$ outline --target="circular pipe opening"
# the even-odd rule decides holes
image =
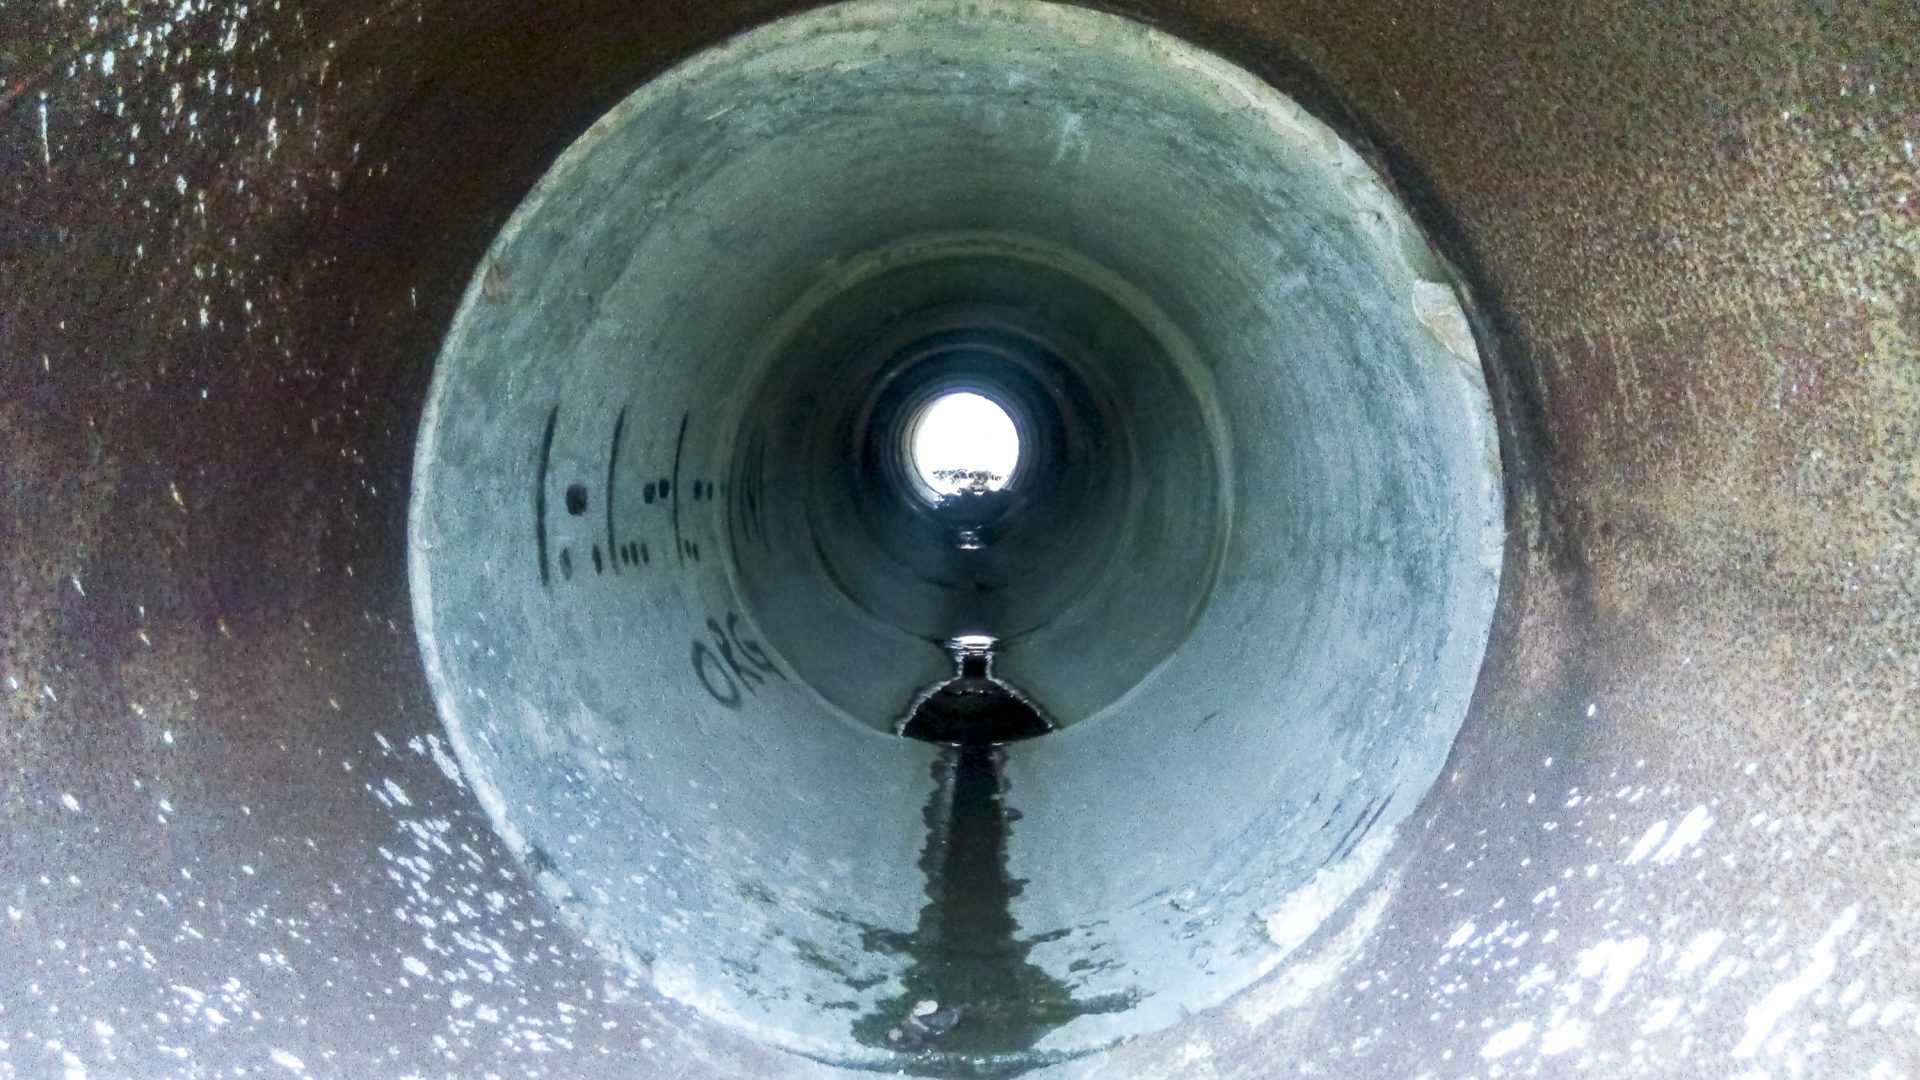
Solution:
[[[1020,436],[1008,411],[992,399],[972,390],[946,390],[920,408],[911,424],[908,448],[909,465],[931,502],[938,504],[963,494],[982,495],[1005,489],[1020,462]]]
[[[632,94],[568,150],[520,207],[475,275],[438,365],[416,452],[410,564],[418,634],[450,741],[496,827],[581,937],[666,993],[764,1042],[833,1063],[943,1075],[1003,1074],[1102,1049],[1222,1001],[1276,967],[1370,875],[1443,764],[1477,676],[1497,585],[1503,511],[1490,404],[1452,281],[1403,207],[1339,137],[1266,85],[1203,51],[1119,17],[1045,4],[870,0],[796,15],[703,54]],[[928,408],[957,389],[990,398],[1019,437],[1001,489],[935,502],[916,494]]]

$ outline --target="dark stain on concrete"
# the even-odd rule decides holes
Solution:
[[[1011,907],[1023,883],[1009,875],[1006,838],[1019,815],[1002,804],[1004,750],[990,745],[946,746],[931,768],[936,788],[924,811],[929,836],[920,862],[929,899],[913,932],[893,935],[872,934],[868,945],[909,957],[903,990],[855,1023],[854,1036],[866,1045],[911,1055],[899,1067],[921,1076],[1015,1076],[1047,1062],[1031,1052],[1044,1035],[1078,1017],[1130,1009],[1139,999],[1133,992],[1077,1000],[1070,986],[1031,962],[1032,947],[1059,934],[1020,939]]]

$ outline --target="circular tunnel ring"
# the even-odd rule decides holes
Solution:
[[[870,0],[787,18],[703,54],[633,93],[562,156],[504,228],[483,266],[512,273],[508,291],[477,270],[437,366],[415,461],[410,577],[429,680],[463,770],[500,833],[580,936],[657,989],[760,1041],[834,1063],[936,1072],[1021,1068],[1105,1048],[1221,1002],[1273,969],[1369,876],[1442,767],[1473,690],[1498,584],[1503,508],[1490,404],[1451,280],[1403,206],[1334,133],[1248,73],[1141,24],[1077,8],[993,0]],[[975,549],[937,544],[944,523],[902,495],[914,394],[940,381],[902,358],[939,332],[992,345],[970,360],[1004,381],[1024,460]],[[896,734],[918,694],[954,681],[952,640],[992,637],[994,685],[1017,688],[1058,730],[1006,745],[950,747]],[[1204,896],[1204,920],[1171,901]]]

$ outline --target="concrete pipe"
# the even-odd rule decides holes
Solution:
[[[227,4],[71,4],[2,11],[0,519],[10,591],[0,609],[0,764],[9,837],[0,877],[0,1075],[1274,1076],[1279,1075],[1905,1075],[1920,1069],[1920,810],[1920,566],[1912,69],[1920,21],[1908,8],[1438,6],[1369,1],[1311,10],[1174,0],[1096,9],[1017,0],[617,5]],[[970,444],[936,468],[930,435],[956,404],[1002,426],[997,459]]]

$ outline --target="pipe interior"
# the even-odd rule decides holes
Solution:
[[[1333,133],[1246,72],[1137,23],[1074,9],[1024,4],[864,3],[802,15],[734,40],[648,83],[595,124],[533,189],[475,273],[436,370],[414,471],[412,577],[420,640],[453,745],[498,827],[581,934],[676,998],[774,1044],[833,1062],[1014,1069],[1104,1048],[1223,1001],[1283,960],[1299,919],[1320,919],[1344,896],[1298,900],[1330,865],[1361,881],[1441,769],[1473,689],[1497,591],[1502,514],[1497,446],[1477,352],[1446,270],[1378,179]],[[1004,490],[931,506],[914,484],[906,441],[919,408],[957,388],[1002,402],[1027,449]],[[1018,700],[1027,739],[964,738],[964,709],[944,712],[957,752],[912,739],[911,710],[955,703],[959,639],[984,640],[973,689]],[[999,894],[999,921],[965,914]]]
[[[1561,5],[1485,0],[1100,0],[1108,14],[996,3],[816,10],[811,0],[274,0],[0,3],[0,967],[0,1076],[644,1077],[809,1080],[865,1073],[1224,1080],[1303,1076],[1920,1075],[1920,632],[1915,81],[1920,6],[1755,0]],[[1027,442],[1005,489],[933,505],[900,470],[916,401],[958,385],[1000,396]]]

